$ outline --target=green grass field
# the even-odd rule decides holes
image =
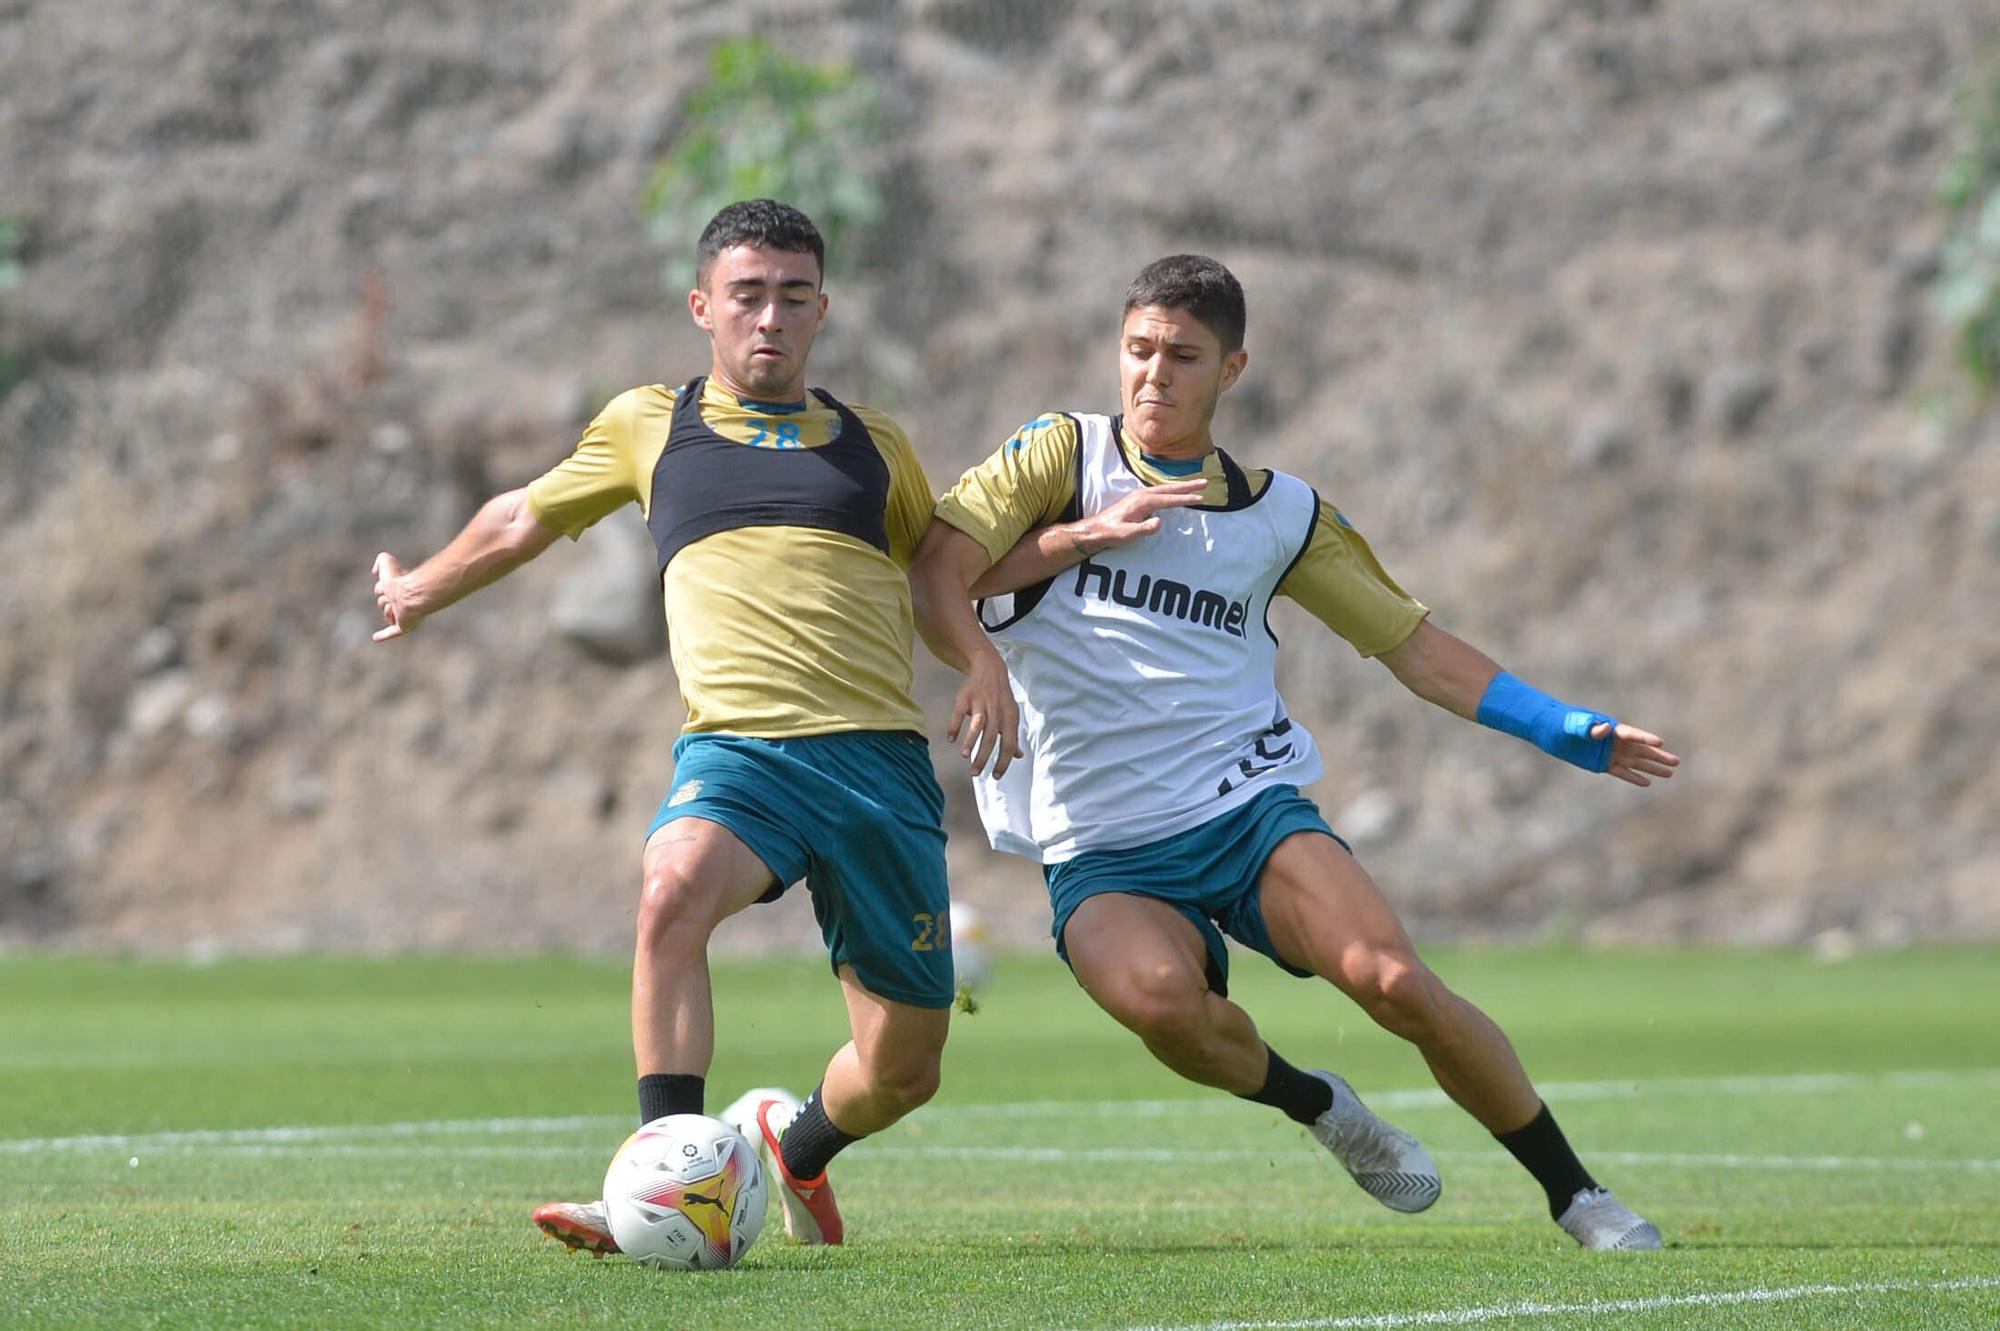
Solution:
[[[1238,961],[1237,993],[1293,1061],[1343,1069],[1377,1108],[1423,1137],[1446,1171],[1444,1199],[1423,1217],[1399,1217],[1372,1204],[1306,1136],[1271,1111],[1177,1081],[1089,1004],[1051,957],[1005,957],[977,1015],[957,1018],[939,1101],[835,1165],[851,1243],[829,1251],[787,1246],[775,1218],[740,1268],[681,1276],[565,1252],[529,1226],[531,1207],[554,1196],[594,1197],[608,1156],[632,1125],[624,967],[583,960],[289,960],[196,966],[0,955],[0,1326],[530,1326],[998,1328],[1517,1326],[1655,1328],[2000,1327],[2000,952],[1964,950],[1866,956],[1831,964],[1795,954],[1451,952],[1433,962],[1508,1028],[1588,1164],[1663,1228],[1664,1254],[1582,1254],[1549,1223],[1538,1192],[1496,1145],[1431,1089],[1421,1062],[1323,986],[1286,980],[1254,957]],[[842,1031],[838,991],[821,964],[728,965],[717,972],[722,1051],[710,1079],[712,1108],[754,1083],[809,1088]]]

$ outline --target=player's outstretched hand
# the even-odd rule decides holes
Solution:
[[[993,758],[993,777],[1002,776],[1015,758],[1025,756],[1018,743],[1018,708],[1004,663],[996,651],[989,649],[975,657],[955,698],[946,738],[959,744],[961,755],[968,760],[973,775],[985,771],[989,758]]]
[[[372,566],[375,577],[375,596],[385,621],[385,627],[375,632],[372,641],[380,642],[406,635],[413,630],[422,615],[408,604],[406,570],[392,554],[385,551],[377,554]]]
[[[1650,786],[1652,778],[1669,779],[1682,760],[1665,747],[1661,737],[1631,725],[1617,724],[1608,773],[1620,779],[1641,787]],[[1602,739],[1609,728],[1607,723],[1600,723],[1591,730],[1591,739]]]
[[[1079,548],[1086,556],[1127,544],[1159,529],[1161,522],[1159,514],[1166,509],[1191,506],[1200,503],[1208,483],[1205,478],[1195,477],[1142,488],[1125,496],[1101,512],[1078,522],[1074,527]]]

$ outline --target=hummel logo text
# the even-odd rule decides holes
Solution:
[[[1193,588],[1174,580],[1139,573],[1134,587],[1128,587],[1128,569],[1113,570],[1086,557],[1078,567],[1073,593],[1082,599],[1093,586],[1098,601],[1108,600],[1161,617],[1191,622],[1240,638],[1244,638],[1248,599],[1231,603],[1217,592]]]

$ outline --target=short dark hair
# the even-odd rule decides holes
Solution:
[[[762,198],[731,203],[718,212],[705,227],[696,245],[696,284],[702,285],[715,258],[727,249],[746,244],[789,253],[809,253],[814,256],[823,277],[825,268],[825,246],[821,234],[808,216],[793,206],[773,199]]]
[[[1182,254],[1161,258],[1145,266],[1130,283],[1124,298],[1123,315],[1143,306],[1185,310],[1218,337],[1225,355],[1242,348],[1247,319],[1244,293],[1238,281],[1224,265],[1203,255]]]

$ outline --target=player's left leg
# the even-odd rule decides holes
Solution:
[[[788,1234],[804,1242],[841,1243],[844,1230],[826,1178],[826,1166],[843,1147],[892,1124],[935,1094],[954,991],[949,938],[949,901],[942,821],[944,804],[922,736],[903,732],[852,732],[791,742],[790,747],[828,782],[822,799],[799,815],[809,826],[813,850],[807,879],[824,941],[843,988],[852,1038],[831,1058],[821,1085],[796,1109],[777,1097],[759,1106],[759,1135],[783,1187],[779,1191]]]
[[[1266,929],[1280,958],[1331,981],[1387,1030],[1417,1045],[1444,1091],[1491,1132],[1501,1133],[1521,1127],[1535,1116],[1541,1102],[1505,1035],[1483,1013],[1448,989],[1417,954],[1394,911],[1370,877],[1335,839],[1312,833],[1297,833],[1284,839],[1267,859],[1260,878],[1260,903]]]
[[[885,998],[863,986],[851,965],[842,965],[840,973],[853,1038],[834,1055],[827,1068],[821,1094],[828,1114],[854,1139],[879,1132],[930,1100],[938,1088],[942,1053],[948,1031],[950,1009],[918,1006]]]
[[[840,972],[853,1038],[832,1057],[820,1086],[796,1108],[774,1097],[764,1100],[757,1108],[757,1126],[766,1158],[778,1174],[787,1235],[803,1243],[840,1244],[845,1232],[826,1173],[830,1161],[849,1144],[884,1129],[928,1101],[936,1093],[950,1009],[915,1006],[883,998],[860,983],[851,965],[842,965]]]
[[[1379,1025],[1416,1045],[1443,1090],[1501,1141],[1545,1189],[1552,1216],[1585,1247],[1659,1247],[1658,1231],[1602,1190],[1578,1160],[1532,1084],[1506,1036],[1483,1012],[1449,989],[1419,957],[1391,906],[1367,873],[1337,840],[1322,834],[1301,831],[1284,839],[1267,859],[1260,878],[1259,906],[1275,952],[1285,961],[1326,978],[1361,1006]]]

